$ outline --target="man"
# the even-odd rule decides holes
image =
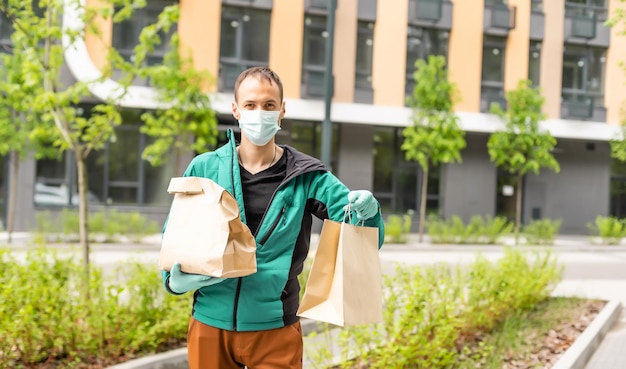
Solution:
[[[249,227],[257,242],[257,272],[249,276],[239,278],[223,279],[181,272],[180,265],[175,264],[170,272],[163,271],[164,285],[169,292],[177,294],[195,290],[193,310],[188,333],[188,356],[191,369],[233,369],[237,368],[262,369],[301,368],[303,351],[302,333],[297,313],[300,287],[297,277],[301,272],[309,250],[312,216],[339,221],[344,219],[344,208],[349,204],[355,222],[363,220],[365,225],[379,227],[379,248],[384,237],[384,229],[378,203],[369,191],[351,191],[317,160],[288,146],[275,144],[275,137],[285,113],[282,84],[277,74],[266,67],[253,67],[241,73],[235,83],[232,111],[241,129],[241,142],[236,144],[232,130],[228,132],[229,143],[214,151],[202,154],[193,159],[184,175],[210,178],[226,189],[237,199],[241,212],[241,218]]]

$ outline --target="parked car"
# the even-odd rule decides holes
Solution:
[[[65,206],[70,205],[70,198],[68,189],[66,185],[57,186],[53,186],[40,183],[36,183],[35,186],[34,201],[35,205],[46,206]],[[87,193],[88,203],[98,203],[100,202],[96,195],[90,191]],[[71,205],[79,205],[79,194],[76,192],[71,195]]]

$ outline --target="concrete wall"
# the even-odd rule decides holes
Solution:
[[[446,165],[442,168],[441,193],[441,215],[447,217],[458,215],[467,220],[474,215],[494,215],[496,208],[496,200],[497,170],[489,160],[486,148],[488,135],[476,135],[466,134],[467,147],[462,152],[462,163]]]
[[[561,166],[560,173],[556,174],[550,171],[542,171],[538,176],[528,175],[525,182],[524,218],[527,222],[532,219],[533,208],[539,208],[543,218],[562,219],[560,234],[588,234],[587,223],[593,221],[597,215],[608,215],[609,209],[610,169],[610,148],[608,143],[604,142],[566,141],[560,140],[555,155]]]

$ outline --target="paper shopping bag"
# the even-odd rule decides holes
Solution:
[[[225,278],[245,276],[256,272],[256,242],[248,227],[240,221],[238,204],[230,193],[210,179],[197,177],[179,177],[171,179],[168,190],[174,197],[163,236],[159,258],[159,268],[169,271],[172,265],[178,261],[181,265],[181,270],[185,272]]]
[[[382,322],[382,276],[378,251],[378,228],[351,225],[347,223],[324,220],[318,247],[313,262],[300,307],[297,313],[299,316],[326,322],[340,326],[347,326]]]

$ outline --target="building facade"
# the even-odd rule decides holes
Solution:
[[[451,79],[457,84],[461,98],[455,109],[466,132],[467,147],[462,153],[463,163],[442,166],[429,173],[427,211],[446,217],[457,214],[467,219],[473,215],[514,216],[513,179],[490,163],[486,145],[490,133],[503,127],[498,118],[488,113],[491,102],[504,102],[505,92],[525,78],[543,90],[547,119],[540,124],[559,140],[554,153],[562,168],[558,174],[547,171],[524,177],[523,221],[542,218],[563,219],[561,233],[587,233],[587,224],[598,215],[626,215],[626,176],[620,177],[621,168],[611,163],[609,140],[619,132],[620,109],[626,96],[624,71],[619,66],[626,49],[626,37],[603,23],[622,3],[616,0],[339,0],[335,15],[333,62],[334,89],[332,109],[332,169],[350,188],[370,189],[381,202],[384,214],[402,214],[419,208],[421,171],[416,163],[406,161],[400,148],[403,128],[410,124],[411,111],[405,102],[412,93],[414,62],[432,55],[445,55]],[[196,67],[207,70],[216,78],[211,90],[221,132],[237,126],[230,112],[234,82],[240,71],[253,65],[268,65],[280,74],[283,83],[287,112],[276,141],[320,157],[321,122],[324,118],[324,83],[328,9],[326,0],[179,0],[181,15],[178,25],[182,51],[191,53]],[[146,88],[139,83],[135,95],[124,101],[123,124],[118,128],[117,141],[90,156],[89,186],[92,212],[112,207],[121,211],[140,211],[159,221],[164,221],[172,197],[165,192],[170,178],[183,172],[174,160],[161,167],[153,167],[141,159],[141,151],[151,139],[139,132],[141,112],[154,106],[145,96]],[[76,206],[74,162],[69,154],[59,161],[26,159],[21,163],[16,228],[33,229],[36,212]],[[106,48],[113,47],[130,59],[141,27],[154,21],[161,10],[173,1],[150,0],[147,7],[136,11],[132,19],[119,24],[100,21],[105,42],[89,37],[66,54],[69,77],[78,80],[90,78],[106,65]],[[96,98],[106,98],[112,91],[104,86],[92,91]],[[168,46],[166,42],[150,56],[158,61]],[[63,15],[68,27],[72,25],[72,10]],[[103,6],[99,0],[85,0],[86,6]],[[5,159],[3,181],[6,189],[8,166]]]

